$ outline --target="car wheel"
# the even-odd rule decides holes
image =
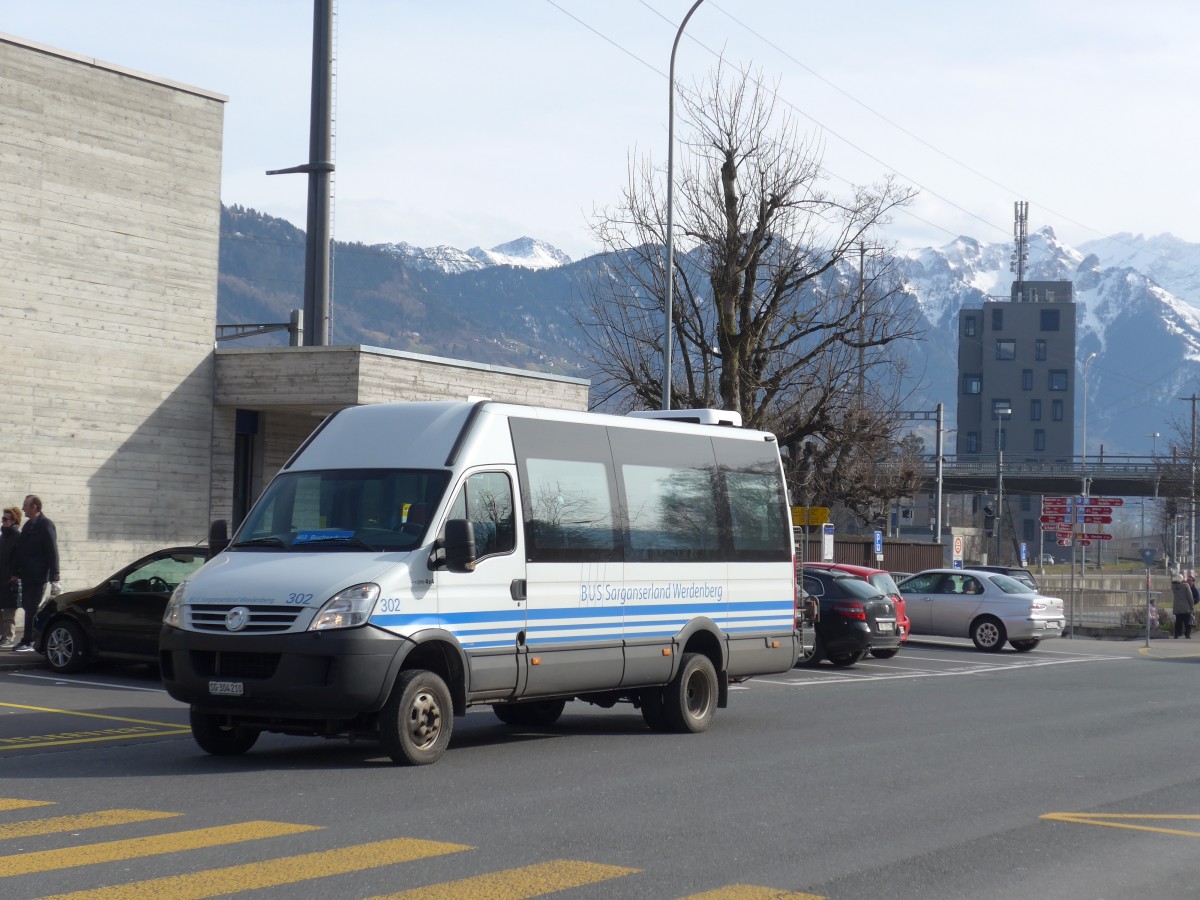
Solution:
[[[970,635],[976,647],[980,650],[990,652],[1000,652],[1006,640],[1006,631],[1002,623],[997,619],[990,616],[984,616],[974,622],[971,627]]]
[[[701,653],[685,653],[682,658],[681,666],[675,677],[662,691],[664,718],[670,730],[682,733],[699,733],[708,729],[715,715],[719,689],[716,671],[711,661]]]
[[[66,619],[60,619],[51,625],[45,641],[45,653],[49,666],[55,671],[61,673],[74,673],[83,669],[87,661],[87,645],[82,629],[76,623]]]
[[[844,668],[853,666],[860,662],[867,655],[867,651],[852,651],[852,652],[829,656],[830,661],[835,667]]]
[[[426,670],[409,670],[401,673],[380,715],[379,731],[381,742],[394,763],[410,765],[425,765],[435,763],[447,749],[453,729],[453,702],[448,688],[443,680],[434,673]]]
[[[194,740],[207,753],[218,756],[239,755],[248,751],[256,742],[260,734],[259,730],[239,725],[228,717],[199,712],[193,707],[190,711],[190,723]]]
[[[665,717],[663,690],[652,688],[641,691],[640,701],[642,717],[646,725],[654,732],[666,732],[671,729]]]
[[[795,665],[799,667],[812,668],[818,666],[821,661],[824,657],[824,644],[819,634],[815,634],[811,645],[803,647]]]
[[[519,726],[546,727],[554,724],[560,717],[565,707],[565,700],[546,700],[523,703],[499,704],[493,705],[493,710],[498,718],[506,724]]]
[[[1037,639],[1027,639],[1025,640],[1012,640],[1009,642],[1018,652],[1027,652],[1032,650],[1038,646],[1041,640]]]
[[[870,652],[873,657],[880,659],[889,659],[897,655],[900,649],[897,648],[893,649],[872,649]]]

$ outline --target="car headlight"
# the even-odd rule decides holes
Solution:
[[[163,624],[176,628],[183,628],[183,609],[188,585],[187,581],[182,581],[174,590],[171,595],[164,611]]]
[[[357,627],[365,624],[369,619],[380,593],[379,585],[367,583],[347,588],[330,598],[317,612],[307,629],[314,631]]]

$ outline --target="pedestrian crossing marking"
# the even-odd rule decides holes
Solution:
[[[601,864],[569,860],[556,860],[435,884],[375,897],[370,900],[522,900],[564,890],[602,882],[638,872],[640,870]]]
[[[772,888],[748,885],[736,884],[698,894],[691,895],[683,900],[829,900],[825,896],[802,892],[783,891]]]
[[[182,813],[126,809],[116,809],[69,816],[65,816],[33,820],[19,823],[0,824],[0,839],[17,838],[52,834],[62,832],[83,830],[100,827],[156,820],[180,816]]]
[[[239,892],[273,887],[475,849],[466,845],[407,838],[388,840],[240,865],[99,888],[60,895],[43,900],[109,900],[118,895],[124,900],[137,900],[168,897],[172,900],[196,900]]]
[[[28,800],[9,798],[0,798],[0,812],[28,809],[45,806],[56,805],[51,801]]]
[[[321,829],[317,826],[265,821],[251,821],[235,825],[221,826],[51,850],[37,851],[0,857],[0,877],[8,877],[178,852],[266,838],[286,836]]]

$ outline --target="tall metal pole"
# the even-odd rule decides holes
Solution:
[[[330,301],[330,187],[334,165],[332,160],[333,0],[314,0],[309,162],[303,165],[267,171],[267,175],[303,173],[308,175],[308,190],[303,328],[303,340],[306,345],[325,346],[329,345]]]
[[[1001,565],[1002,536],[1003,522],[1003,454],[1005,437],[1004,430],[1004,416],[1009,413],[1001,411],[997,413],[999,423],[999,429],[997,437],[997,456],[996,489],[997,498],[995,532],[996,564]]]
[[[1082,390],[1083,410],[1083,425],[1081,446],[1082,452],[1082,479],[1081,492],[1083,496],[1089,496],[1089,483],[1087,463],[1087,397],[1088,393],[1087,374],[1090,363],[1096,358],[1097,353],[1093,352],[1085,360],[1083,366]],[[1081,575],[1086,569],[1086,547],[1081,547]],[[1071,526],[1073,531],[1077,531],[1075,523]]]
[[[662,402],[662,410],[670,410],[671,404],[673,318],[673,188],[675,63],[677,47],[688,21],[703,0],[696,0],[685,16],[676,34],[671,51],[669,71],[668,148],[667,187],[666,282],[663,350],[664,356]]]
[[[936,504],[934,544],[942,544],[942,515],[943,493],[943,470],[944,462],[943,458],[944,440],[943,432],[944,418],[944,407],[940,401],[936,406],[936,442],[935,446],[936,458]]]

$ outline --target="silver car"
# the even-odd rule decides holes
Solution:
[[[1042,639],[1060,637],[1065,625],[1063,600],[1031,591],[1028,586],[1006,575],[973,569],[935,569],[915,574],[899,583],[900,593],[905,597],[912,635],[932,635],[971,638],[978,649],[995,652],[1000,651],[1007,640],[1017,651],[1025,652],[1034,649]]]

